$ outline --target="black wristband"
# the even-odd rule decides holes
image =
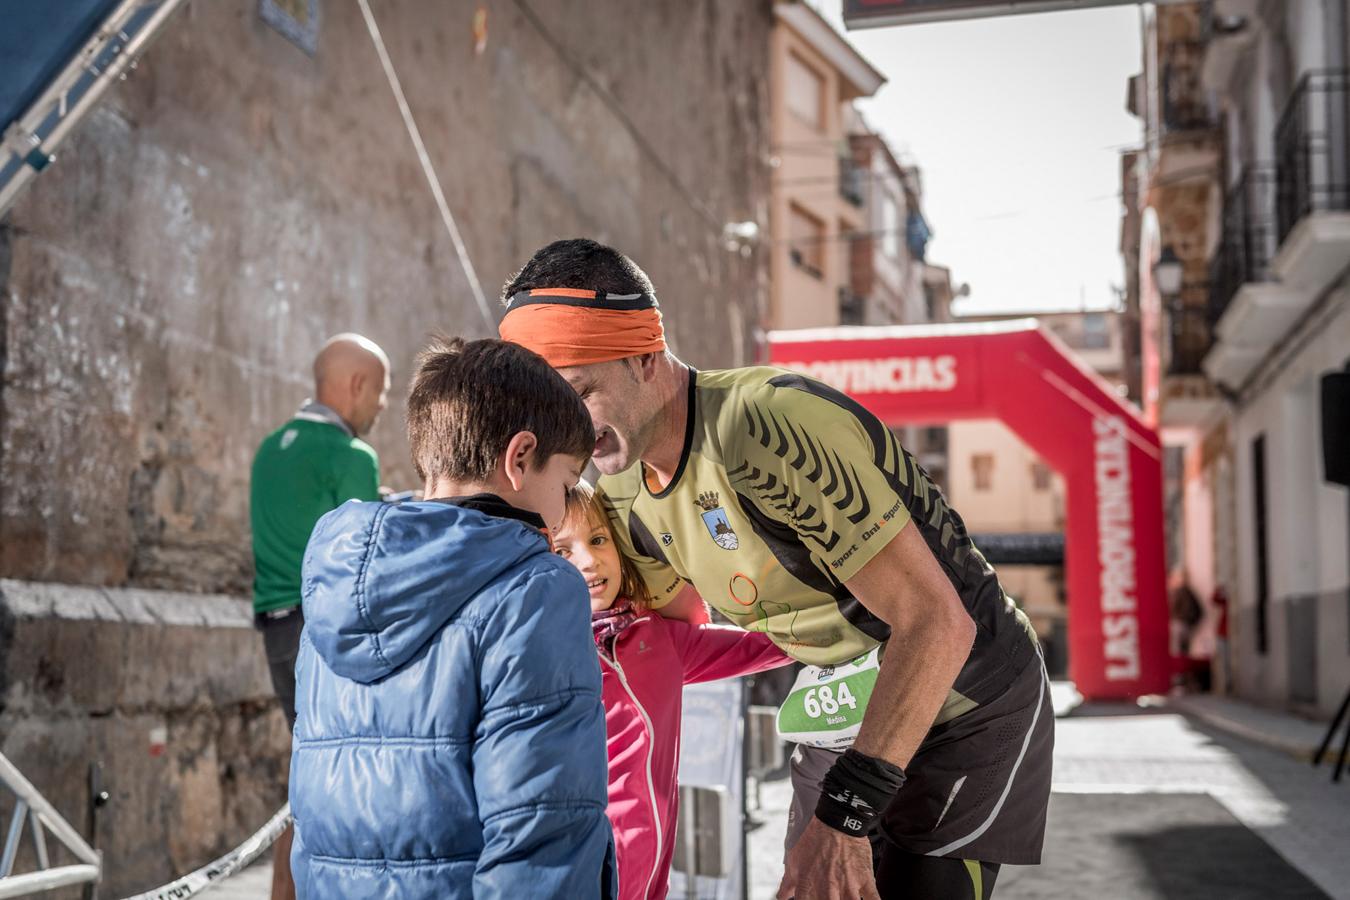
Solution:
[[[902,769],[883,760],[867,756],[849,748],[833,765],[821,782],[822,790],[815,812],[816,817],[829,827],[853,837],[865,837],[905,782],[906,776]]]

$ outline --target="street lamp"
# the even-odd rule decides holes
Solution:
[[[1166,245],[1153,267],[1154,281],[1160,294],[1164,297],[1173,297],[1181,292],[1184,275],[1183,263],[1175,253],[1171,245]]]

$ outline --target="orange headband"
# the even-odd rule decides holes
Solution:
[[[661,314],[654,297],[648,294],[618,295],[575,289],[536,289],[510,297],[507,312],[499,327],[500,338],[521,345],[539,354],[555,368],[604,362],[666,350]]]

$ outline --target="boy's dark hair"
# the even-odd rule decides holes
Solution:
[[[541,288],[571,288],[619,294],[655,293],[647,274],[625,255],[614,249],[589,239],[568,239],[553,242],[537,251],[518,273],[505,284],[502,296],[503,304],[518,292]]]
[[[542,467],[550,457],[560,453],[579,459],[588,459],[596,439],[589,413],[575,391],[540,356],[519,345],[495,339],[468,341],[438,337],[419,355],[407,402],[406,420],[413,462],[420,479],[487,481],[512,437],[525,430],[537,437],[536,467]]]

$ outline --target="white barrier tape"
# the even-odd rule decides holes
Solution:
[[[180,900],[191,897],[220,881],[244,869],[270,847],[289,824],[291,820],[289,804],[286,804],[260,829],[235,849],[205,866],[171,883],[126,899],[131,900]]]

